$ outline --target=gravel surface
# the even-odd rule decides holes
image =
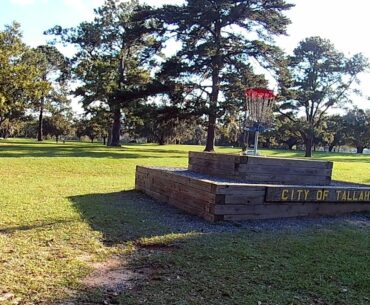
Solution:
[[[336,226],[347,225],[370,228],[370,213],[359,214],[359,213],[350,215],[333,217],[317,217],[311,218],[307,217],[293,218],[287,218],[264,220],[254,220],[231,222],[222,222],[210,223],[197,216],[190,215],[180,210],[165,203],[160,202],[138,192],[137,198],[125,202],[133,205],[137,211],[137,215],[141,215],[142,222],[153,225],[152,236],[169,233],[177,233],[198,232],[202,233],[245,232],[291,231],[296,232],[309,229],[324,229]],[[167,229],[157,229],[155,223],[164,225]]]

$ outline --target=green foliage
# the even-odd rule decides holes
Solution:
[[[318,37],[310,37],[300,42],[294,51],[294,55],[289,58],[288,69],[290,73],[291,79],[285,79],[286,83],[282,85],[282,91],[286,95],[281,97],[280,111],[293,120],[297,120],[295,115],[299,112],[302,112],[304,117],[304,123],[300,129],[301,135],[306,147],[306,157],[311,156],[311,150],[314,139],[315,130],[319,128],[325,115],[329,109],[340,106],[349,101],[349,95],[353,90],[353,85],[359,82],[358,75],[368,69],[369,65],[366,58],[361,54],[357,54],[349,58],[345,57],[341,52],[337,51],[332,43],[328,40]]]
[[[72,131],[71,115],[67,113],[63,112],[58,112],[54,114],[53,113],[50,117],[46,117],[43,121],[43,128],[45,135],[48,135],[52,137],[55,137],[57,143],[62,135],[63,136],[65,137],[69,135]]]
[[[111,114],[105,110],[101,108],[92,110],[90,113],[90,117],[83,119],[76,119],[74,124],[76,135],[79,139],[83,136],[86,136],[90,138],[91,142],[94,142],[95,139],[99,138],[103,139],[103,143],[106,144],[106,141],[109,135],[109,131],[111,126],[111,120],[112,122]]]
[[[22,37],[19,24],[14,23],[5,27],[4,31],[0,31],[0,64],[1,68],[0,73],[0,125],[6,120],[10,122],[21,117],[29,105],[30,100],[36,99],[40,98],[49,87],[48,83],[42,80],[39,76],[41,71],[37,63],[38,55],[35,51],[27,47],[22,41]]]
[[[300,122],[296,122],[291,120],[284,116],[279,116],[275,122],[276,125],[273,134],[275,138],[277,143],[281,144],[286,145],[289,150],[292,150],[294,146],[296,146],[302,143],[300,135],[298,131],[299,129]]]
[[[81,85],[75,90],[75,95],[81,96],[83,105],[87,110],[93,103],[99,103],[108,107],[113,114],[112,146],[119,145],[121,114],[121,108],[129,108],[138,97],[134,93],[146,92],[146,85],[153,83],[151,72],[155,65],[155,55],[161,50],[161,44],[154,34],[157,25],[150,20],[134,20],[134,12],[147,9],[138,5],[138,1],[133,0],[125,2],[114,0],[107,0],[101,7],[95,10],[95,19],[91,22],[83,22],[77,28],[63,29],[58,25],[47,32],[60,37],[62,42],[74,45],[78,51],[73,60],[74,64],[73,69],[75,78],[81,81]]]
[[[362,153],[363,149],[370,146],[370,111],[365,111],[361,109],[356,108],[351,110],[343,117],[346,135],[349,143],[357,148],[357,153]]]
[[[208,115],[209,119],[206,150],[211,151],[214,145],[216,121],[221,115],[219,111],[226,107],[229,99],[222,99],[222,94],[235,97],[235,92],[241,89],[239,81],[234,85],[236,71],[240,72],[238,77],[253,81],[249,83],[242,82],[243,86],[252,86],[265,83],[263,78],[254,76],[250,64],[252,57],[265,67],[275,68],[280,59],[281,51],[271,43],[271,36],[284,34],[289,20],[283,13],[293,6],[284,0],[252,1],[240,0],[236,1],[224,0],[220,1],[188,0],[183,6],[167,5],[154,12],[155,16],[167,25],[167,32],[175,34],[182,47],[176,54],[165,63],[162,73],[166,78],[170,75],[177,78],[179,82],[185,86],[187,95],[191,92],[192,98],[201,113]],[[224,104],[224,107],[219,108],[220,104]],[[259,38],[251,38],[255,36]]]

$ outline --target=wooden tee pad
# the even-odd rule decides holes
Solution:
[[[299,159],[289,159],[243,156],[228,154],[189,152],[189,169],[173,168],[137,167],[135,184],[137,189],[156,199],[174,206],[189,213],[199,216],[209,221],[232,220],[261,219],[305,216],[336,215],[353,212],[370,211],[370,186],[356,186],[344,183],[331,183],[332,162],[322,161],[310,161]]]

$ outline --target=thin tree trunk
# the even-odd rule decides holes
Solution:
[[[312,157],[312,149],[313,139],[310,135],[305,143],[305,157]]]
[[[212,90],[210,98],[210,108],[208,125],[206,146],[204,151],[210,152],[214,151],[215,139],[215,135],[217,115],[217,107],[218,99],[220,88],[220,74],[222,63],[221,52],[220,48],[221,44],[221,25],[219,21],[215,25],[215,44],[217,47],[216,53],[212,60]]]
[[[207,137],[206,146],[204,151],[211,152],[215,151],[214,150],[215,138],[216,116],[215,114],[210,114],[209,117],[208,128],[207,133]]]
[[[115,147],[120,146],[120,142],[121,122],[121,111],[119,106],[115,106],[115,108],[113,114],[113,123],[111,133],[111,140],[109,144],[109,146],[111,146]]]
[[[357,148],[357,154],[363,154],[364,148],[366,147],[359,146],[355,148]]]
[[[43,119],[44,103],[44,99],[42,99],[41,102],[39,112],[38,130],[37,140],[39,141],[43,141]]]

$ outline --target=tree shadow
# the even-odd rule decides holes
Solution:
[[[0,234],[9,235],[16,233],[20,231],[28,231],[36,229],[43,229],[53,227],[57,225],[59,225],[76,222],[74,221],[76,220],[55,219],[57,220],[50,221],[46,221],[46,222],[42,221],[37,222],[27,225],[19,226],[15,226],[0,228]]]
[[[198,217],[187,214],[176,208],[152,199],[148,196],[134,190],[119,192],[73,196],[68,198],[76,210],[93,229],[102,233],[102,241],[107,247],[134,245],[136,249],[131,254],[121,257],[124,267],[120,266],[103,270],[103,277],[110,286],[94,287],[85,286],[75,294],[73,300],[67,304],[127,304],[121,297],[130,292],[131,286],[139,294],[141,284],[151,282],[154,286],[161,276],[161,265],[150,264],[151,260],[162,262],[164,267],[169,262],[174,261],[186,251],[188,242],[206,246],[214,238],[225,242],[232,252],[234,235],[244,240],[257,234],[273,233],[273,236],[280,233],[293,232],[294,237],[297,233],[312,229],[329,230],[332,225],[337,227],[355,221],[364,222],[364,215],[346,217],[295,218],[289,219],[255,220],[236,223],[228,222],[210,223]],[[66,300],[52,302],[54,304],[65,304]],[[118,271],[118,279],[122,276],[122,281],[116,286]],[[225,245],[216,245],[221,249]],[[154,243],[145,244],[148,240]],[[195,261],[194,265],[200,263]]]
[[[108,246],[125,243],[131,241],[137,241],[138,239],[147,238],[174,233],[205,232],[207,233],[219,231],[223,228],[227,228],[234,227],[230,224],[211,224],[200,218],[188,214],[178,209],[161,202],[156,201],[141,193],[133,190],[104,194],[93,194],[69,197],[69,199],[73,204],[76,209],[92,228],[101,232],[104,238],[103,242]]]
[[[63,144],[53,146],[47,145],[23,144],[19,144],[17,141],[17,144],[5,145],[0,146],[0,158],[23,158],[30,157],[34,158],[43,157],[50,157],[67,158],[71,157],[84,158],[104,158],[119,159],[152,158],[181,158],[181,156],[169,156],[173,152],[170,150],[168,151],[164,150],[159,154],[153,154],[149,156],[147,153],[152,151],[140,150],[136,149],[135,153],[126,148],[128,147],[110,148],[108,150],[103,146],[91,145],[93,146],[82,146]],[[153,148],[153,153],[156,151]]]
[[[167,265],[178,261],[179,256],[186,261],[189,248],[188,243],[204,247],[203,253],[194,252],[200,261],[203,256],[205,260],[210,255],[208,245],[215,239],[214,247],[220,248],[221,255],[241,255],[234,252],[234,238],[238,238],[247,244],[253,244],[253,240],[259,239],[263,251],[263,241],[266,236],[275,240],[274,236],[291,232],[291,236],[314,229],[324,232],[332,226],[337,229],[342,225],[356,221],[369,223],[370,219],[364,221],[364,215],[346,217],[342,218],[338,217],[303,218],[246,221],[239,223],[209,223],[200,218],[186,214],[178,209],[157,201],[139,192],[132,190],[102,194],[91,194],[69,197],[76,210],[93,229],[102,233],[103,242],[106,246],[129,245],[134,245],[136,249],[129,255],[125,255],[119,258],[124,264],[115,267],[102,270],[102,278],[106,279],[107,286],[96,287],[84,286],[69,300],[54,301],[53,304],[104,304],[138,304],[136,303],[127,303],[126,294],[133,293],[138,296],[143,285],[150,283],[153,287],[167,279],[175,269],[171,267],[164,271]],[[223,260],[215,259],[208,267],[213,268],[223,268]],[[282,248],[275,250],[284,258],[286,254]],[[201,265],[198,261],[193,261],[194,266]],[[117,278],[122,280],[117,284]],[[239,265],[236,259],[235,266]]]

